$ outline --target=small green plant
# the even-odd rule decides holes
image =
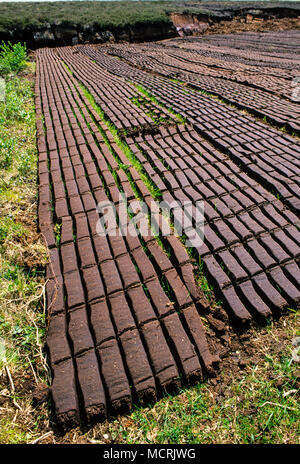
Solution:
[[[4,75],[12,73],[17,73],[21,71],[25,67],[26,63],[26,58],[27,54],[26,45],[20,43],[14,44],[2,42],[0,46],[0,75]]]
[[[54,232],[56,239],[57,246],[61,245],[60,244],[61,238],[61,232],[62,224],[57,222],[54,227]]]

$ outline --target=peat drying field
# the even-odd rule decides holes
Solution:
[[[50,260],[47,270],[47,299],[49,322],[47,344],[53,377],[52,394],[57,421],[64,425],[72,425],[129,411],[133,405],[153,402],[166,392],[175,392],[182,385],[191,385],[213,375],[220,362],[214,338],[221,344],[225,322],[244,330],[251,324],[259,324],[298,304],[300,297],[300,176],[300,111],[297,78],[300,74],[300,31],[286,31],[273,33],[244,33],[231,35],[178,38],[156,43],[46,48],[37,50],[36,103],[39,161],[39,226],[49,248]],[[167,220],[160,209],[155,213],[160,234],[123,234],[124,208],[122,198],[126,198],[125,215],[130,220],[136,213],[137,200],[150,206],[153,201],[192,205],[185,220],[186,235],[163,235],[163,225]],[[113,205],[118,213],[114,233],[99,234],[99,212],[95,207],[102,202]],[[198,230],[196,206],[200,200],[204,205],[204,243],[191,247],[185,247],[189,229]],[[207,288],[213,288],[214,298],[208,298]],[[207,324],[213,329],[214,336],[206,333]]]

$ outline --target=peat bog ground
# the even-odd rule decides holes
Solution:
[[[38,429],[46,442],[147,443],[297,443],[299,376],[296,351],[300,293],[300,181],[299,173],[300,89],[300,32],[295,30],[281,32],[251,33],[175,38],[159,42],[136,44],[82,45],[71,47],[42,48],[36,51],[35,103],[38,157],[39,196],[37,214],[39,228],[48,248],[49,258],[45,273],[47,312],[46,351],[52,378],[49,417]],[[136,216],[138,201],[150,206],[153,201],[192,205],[186,220],[191,229],[197,229],[196,205],[199,200],[204,203],[204,244],[188,247],[189,227],[182,237],[163,234],[164,215],[162,209],[156,213],[158,234],[122,234],[125,197],[125,221]],[[102,202],[112,205],[117,213],[116,234],[99,234],[99,213],[95,207]],[[142,216],[149,219],[149,210]]]

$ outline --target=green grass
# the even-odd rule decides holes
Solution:
[[[46,260],[46,253],[41,241],[36,239],[37,233],[35,224],[37,189],[37,178],[36,173],[37,155],[35,143],[35,114],[33,96],[32,83],[25,78],[20,78],[14,75],[6,80],[6,100],[0,104],[0,203],[1,207],[0,222],[0,253],[1,257],[0,274],[0,294],[2,302],[0,310],[0,336],[4,337],[7,342],[7,353],[12,353],[12,358],[23,365],[24,359],[24,351],[30,353],[30,341],[32,330],[37,331],[32,324],[33,311],[38,307],[38,299],[26,304],[33,299],[40,293],[43,274],[40,268]],[[23,300],[22,305],[31,312],[26,325],[27,312],[9,311],[16,303]],[[35,315],[41,326],[45,325],[44,321],[40,320],[40,314]],[[24,333],[24,340],[19,343],[17,335]],[[36,333],[31,340],[35,345]],[[28,70],[32,72],[32,65],[28,65]]]
[[[35,160],[32,156],[33,145],[35,136],[35,115],[34,106],[28,106],[29,99],[32,98],[32,87],[30,82],[26,80],[22,80],[15,76],[6,80],[5,102],[0,102],[0,169],[3,170],[0,182],[0,188],[4,190],[7,183],[6,179],[9,177],[9,187],[12,181],[16,184],[20,184],[25,180],[33,181],[34,165]]]
[[[7,240],[11,242],[12,241],[16,239],[21,239],[24,235],[26,238],[29,234],[29,231],[21,224],[15,223],[15,221],[10,217],[2,217],[4,218],[0,218],[0,246]]]
[[[45,288],[44,267],[47,260],[47,253],[43,243],[37,232],[36,221],[37,179],[37,161],[35,115],[33,92],[33,82],[29,78],[34,70],[34,64],[27,62],[21,76],[15,73],[14,59],[6,75],[5,81],[6,93],[5,101],[0,103],[0,300],[0,337],[2,346],[0,360],[0,443],[20,443],[36,436],[34,430],[37,419],[32,411],[31,398],[24,390],[23,384],[30,382],[33,388],[36,382],[47,382],[48,374],[43,352],[44,335],[46,323],[45,319],[44,296]],[[6,381],[9,372],[12,380]]]

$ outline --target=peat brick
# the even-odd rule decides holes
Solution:
[[[118,270],[114,261],[110,260],[111,261],[107,261],[100,263],[100,268],[103,279],[106,289],[107,294],[110,295],[109,294],[117,292],[123,289],[123,287],[119,274]]]
[[[64,281],[66,289],[67,297],[67,304],[69,308],[72,308],[84,304],[85,300],[84,292],[79,272],[75,271],[64,276]]]
[[[96,260],[95,258],[91,240],[90,238],[83,238],[85,239],[78,240],[77,243],[78,250],[81,264],[82,269],[83,268],[96,265]]]
[[[78,265],[76,251],[75,246],[73,242],[69,242],[71,243],[63,244],[60,249],[61,253],[62,260],[63,266],[63,270],[64,274],[74,271],[78,269]]]
[[[176,364],[166,340],[159,322],[157,321],[153,321],[146,324],[142,327],[141,332],[147,346],[147,350],[148,350],[155,377],[162,391],[166,393],[179,389],[180,385],[180,379]]]
[[[71,357],[71,352],[69,344],[67,338],[67,324],[66,317],[64,313],[60,313],[50,318],[46,343],[48,347],[50,355],[51,363],[54,364],[60,361],[67,359]]]
[[[140,279],[138,274],[130,258],[129,254],[118,257],[116,261],[123,283],[123,287],[126,289],[133,286],[137,285],[140,283]]]
[[[115,338],[115,332],[106,299],[96,302],[90,303],[90,318],[95,340],[96,345],[99,345],[107,340]]]
[[[272,314],[270,309],[268,306],[261,298],[255,290],[251,281],[246,281],[239,285],[239,288],[242,292],[244,297],[247,301],[247,307],[252,307],[253,311],[259,316],[268,317]]]
[[[123,292],[110,296],[109,303],[111,307],[111,313],[114,320],[118,335],[122,334],[125,331],[129,329],[135,328],[135,322],[125,296],[124,292]]]
[[[72,341],[74,353],[76,355],[81,352],[89,349],[94,346],[93,340],[89,328],[89,324],[87,316],[86,308],[82,307],[70,312],[69,315],[68,333]]]
[[[96,418],[99,420],[103,420],[106,416],[106,399],[102,381],[100,376],[97,358],[94,350],[91,350],[76,357],[77,374],[82,395],[86,417],[88,421]]]
[[[56,365],[52,365],[53,371],[53,379],[51,391],[55,408],[55,413],[58,420],[63,426],[70,427],[78,426],[79,421],[79,407],[76,389],[75,372],[72,359],[68,359]]]
[[[264,297],[265,300],[269,301],[272,306],[278,309],[283,309],[287,304],[287,302],[279,292],[275,288],[270,282],[268,279],[266,274],[262,273],[254,277],[253,281],[261,292],[263,293]]]
[[[82,271],[84,281],[87,294],[88,302],[90,302],[96,299],[104,297],[105,294],[104,289],[103,282],[101,277],[97,266],[93,266],[93,267],[84,268]]]
[[[135,392],[141,404],[146,404],[150,402],[154,402],[156,399],[156,391],[155,382],[149,362],[138,331],[136,330],[125,331],[120,337],[121,342],[125,357],[125,361],[130,374]]]
[[[178,358],[179,364],[185,376],[187,383],[193,383],[202,379],[202,371],[201,366],[193,345],[190,341],[181,323],[177,313],[175,313],[165,317],[162,322],[175,349]]]
[[[110,401],[110,412],[114,414],[130,412],[132,402],[131,393],[119,347],[116,340],[110,340],[106,341],[99,347],[97,349],[101,364],[101,370],[108,393]]]

